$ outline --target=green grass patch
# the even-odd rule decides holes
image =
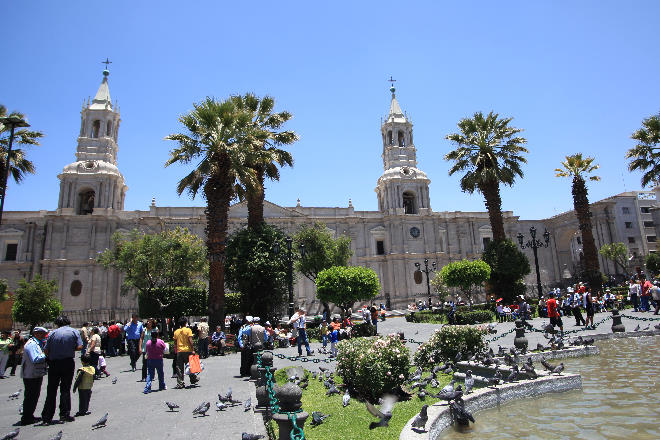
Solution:
[[[344,439],[377,440],[398,439],[403,428],[408,421],[418,413],[423,404],[431,405],[439,401],[437,399],[426,397],[423,402],[415,394],[409,401],[400,401],[394,406],[393,415],[388,427],[369,430],[369,424],[377,420],[367,410],[364,402],[352,396],[350,403],[347,407],[342,407],[342,394],[325,397],[326,390],[322,382],[312,379],[311,374],[310,373],[308,389],[303,390],[302,409],[310,414],[304,426],[305,438],[311,440]],[[451,376],[441,374],[437,376],[439,384],[438,389],[427,386],[426,391],[436,394],[451,380]],[[311,426],[311,411],[319,411],[330,416],[319,426]],[[287,381],[286,369],[276,371],[275,380],[280,385]],[[341,379],[335,375],[334,379],[341,391]],[[276,439],[278,434],[276,423],[272,422]],[[427,377],[431,373],[425,373],[423,377]]]

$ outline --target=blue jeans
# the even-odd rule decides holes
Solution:
[[[328,341],[328,337],[326,333],[325,335],[322,335],[322,338],[323,348],[326,348],[327,346]]]
[[[649,306],[649,296],[642,296],[640,297],[641,301],[640,310],[643,311],[649,311],[650,307]]]
[[[307,353],[308,357],[311,353],[311,352],[305,329],[300,329],[299,327],[298,331],[297,344],[299,356],[302,356],[302,344],[304,343]]]
[[[147,359],[147,372],[148,370],[146,381],[145,390],[143,391],[147,392],[151,391],[152,380],[154,379],[155,372],[156,370],[158,374],[159,386],[159,390],[164,390],[166,387],[164,378],[163,363],[163,359]]]

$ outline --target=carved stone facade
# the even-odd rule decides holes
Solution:
[[[95,256],[109,246],[113,232],[136,228],[150,233],[181,226],[203,237],[205,225],[204,207],[158,207],[154,201],[148,210],[123,211],[127,187],[117,165],[119,110],[111,101],[108,85],[108,72],[104,71],[103,81],[92,103],[83,107],[75,162],[66,166],[60,176],[60,192],[57,211],[14,211],[5,213],[0,231],[0,277],[8,279],[13,290],[19,278],[31,278],[38,273],[49,279],[58,279],[60,288],[58,294],[66,310],[92,310],[104,315],[113,310],[136,309],[135,295],[120,295],[121,273],[105,270],[95,263]],[[393,89],[390,110],[381,127],[384,170],[376,185],[379,211],[357,211],[349,200],[348,207],[283,207],[265,202],[265,220],[292,235],[301,225],[322,222],[336,235],[346,234],[350,237],[353,254],[351,264],[371,267],[378,275],[383,288],[377,302],[389,302],[392,307],[403,307],[415,299],[426,299],[426,283],[414,284],[415,265],[427,258],[440,268],[451,261],[478,258],[492,235],[487,212],[433,212],[430,205],[429,178],[418,168],[412,123],[401,109]],[[518,232],[528,235],[530,226],[551,231],[551,247],[539,252],[542,282],[548,286],[560,283],[573,268],[576,256],[576,220],[572,212],[541,221],[521,220],[508,211],[503,214],[506,234],[514,240]],[[597,244],[621,240],[616,224],[616,202],[609,199],[593,204]],[[295,287],[296,302],[315,312],[320,310],[313,283],[299,275]],[[246,226],[247,205],[238,202],[230,209],[230,229],[233,231]],[[536,278],[533,272],[526,281],[534,287]],[[601,261],[601,268],[614,272],[614,268]]]

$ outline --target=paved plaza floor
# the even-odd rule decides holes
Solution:
[[[173,389],[177,382],[172,377],[171,361],[164,362],[168,390],[143,395],[144,383],[138,381],[141,376],[140,371],[130,372],[128,356],[108,358],[108,367],[111,377],[95,381],[90,407],[92,414],[78,418],[73,422],[48,426],[32,425],[21,428],[19,439],[48,440],[60,430],[64,433],[63,440],[92,438],[96,440],[123,438],[162,439],[240,439],[241,432],[261,432],[264,428],[258,423],[259,415],[252,412],[244,412],[241,405],[221,412],[214,410],[218,394],[232,387],[235,398],[243,400],[251,396],[255,402],[253,383],[238,377],[240,354],[231,354],[223,357],[218,356],[204,360],[205,368],[198,386],[183,390]],[[10,394],[23,388],[19,374],[20,366],[16,375],[0,381],[0,436],[12,431],[20,418],[18,411],[23,399],[7,400]],[[379,334],[404,332],[406,338],[421,342],[427,340],[440,325],[407,323],[403,317],[395,317],[378,323]],[[335,361],[325,362],[329,355],[318,352],[322,344],[314,341],[311,346],[315,353],[310,359],[321,360],[317,362],[274,358],[274,366],[278,368],[294,365],[301,365],[313,371],[324,365],[334,371]],[[565,330],[581,329],[571,336],[611,333],[612,320],[605,321],[593,331],[574,326],[574,319],[564,317]],[[623,323],[628,331],[633,331],[638,324],[643,328],[650,325],[651,330],[660,320],[644,322],[623,317]],[[203,401],[211,401],[211,409],[206,417],[193,417],[192,410]],[[512,346],[515,334],[511,333],[489,344],[496,350],[498,345],[506,347]],[[510,331],[515,325],[511,322],[496,324],[497,333],[487,338],[492,339]],[[547,343],[542,334],[534,332],[526,335],[532,348],[539,342]],[[110,413],[106,427],[92,431],[91,426],[106,412]],[[39,416],[45,399],[47,378],[45,378],[35,416]],[[292,347],[283,349],[276,349],[274,353],[288,356],[297,356],[297,348]],[[627,310],[623,314],[640,318],[659,318],[649,313],[638,313]],[[165,400],[179,404],[181,409],[173,413],[167,411]],[[541,328],[549,319],[538,318],[530,321],[535,328]],[[72,397],[72,414],[77,411],[78,397],[76,392]],[[593,320],[597,323],[612,314],[599,312]],[[419,345],[408,342],[407,346],[414,352]],[[119,380],[113,385],[110,380],[116,376]]]

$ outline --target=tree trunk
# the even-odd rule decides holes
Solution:
[[[257,177],[257,187],[247,193],[248,222],[248,228],[255,229],[264,223],[264,202],[265,198],[264,181],[264,166],[255,166],[253,168]]]
[[[219,168],[217,174],[209,178],[204,188],[205,195],[207,200],[207,207],[206,211],[207,223],[206,231],[207,235],[207,248],[209,263],[209,290],[208,299],[209,327],[214,329],[218,325],[224,326],[224,305],[225,301],[224,280],[224,270],[225,250],[228,227],[228,212],[233,193],[228,170],[230,161],[228,157],[220,157],[217,161]]]
[[[485,205],[487,209],[492,230],[494,241],[506,240],[501,209],[501,200],[499,188],[499,184],[496,182],[487,182],[479,185],[479,189],[485,197]]]
[[[574,203],[574,207],[582,237],[583,252],[585,267],[585,278],[595,293],[602,288],[602,278],[600,272],[598,257],[598,253],[593,235],[590,209],[588,199],[588,193],[584,179],[580,175],[573,178],[572,192]]]

